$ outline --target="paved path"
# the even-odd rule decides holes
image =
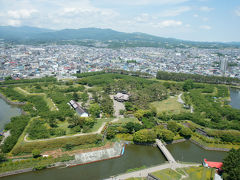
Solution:
[[[141,170],[128,173],[119,175],[117,176],[106,179],[104,180],[122,180],[134,177],[147,177],[149,173],[151,173],[165,169],[169,168],[174,169],[187,167],[194,166],[198,166],[201,164],[190,164],[174,163],[176,164],[169,163],[165,163],[167,164],[163,164],[149,168]]]
[[[10,137],[10,130],[8,130],[8,131],[3,133],[3,138],[0,144],[1,146],[9,135]]]
[[[63,136],[52,138],[45,139],[29,140],[27,139],[28,135],[27,133],[25,137],[24,136],[24,141],[27,142],[32,142],[47,141],[57,139],[67,138],[70,137],[74,137],[88,135],[96,134],[100,134],[106,124],[106,123],[105,121],[102,125],[97,131],[89,133],[81,133],[69,136]]]
[[[182,104],[184,104],[184,102],[181,97],[183,93],[182,93],[178,95],[178,102]]]
[[[166,147],[165,146],[160,140],[156,139],[156,141],[157,145],[164,155],[169,162],[170,163],[176,163],[175,159],[173,157]]]
[[[110,97],[113,101],[114,107],[114,116],[117,118],[114,118],[112,122],[117,122],[119,118],[123,118],[123,115],[120,115],[120,110],[125,110],[125,108],[124,103],[120,102],[119,102],[115,100],[114,99],[113,95],[110,95]]]

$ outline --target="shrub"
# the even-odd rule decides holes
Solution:
[[[155,142],[156,136],[155,132],[153,130],[143,129],[141,130],[137,131],[139,132],[134,133],[133,137],[133,141],[139,143],[151,143]]]
[[[40,150],[36,149],[33,149],[32,153],[33,157],[33,158],[37,158],[41,156],[41,154]]]

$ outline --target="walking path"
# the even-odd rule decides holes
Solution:
[[[8,130],[8,131],[3,133],[3,138],[0,144],[1,146],[3,144],[7,137],[11,135],[10,132],[10,130]]]
[[[163,164],[149,168],[141,170],[128,173],[123,174],[113,177],[106,179],[104,180],[122,180],[135,177],[147,177],[149,173],[151,173],[165,169],[169,168],[173,169],[182,168],[193,166],[198,166],[201,164],[187,164],[177,163],[173,164],[171,163],[165,163],[167,164]]]
[[[114,116],[117,118],[114,118],[112,122],[117,122],[119,118],[123,118],[123,115],[120,115],[120,110],[125,110],[125,108],[124,103],[116,101],[113,96],[114,95],[110,95],[110,97],[113,101],[114,107]]]
[[[67,138],[72,137],[82,136],[96,134],[100,134],[106,124],[106,123],[105,121],[102,125],[97,131],[89,133],[81,133],[73,135],[67,136],[63,136],[52,138],[45,139],[29,140],[27,139],[28,135],[27,133],[25,137],[24,136],[24,141],[27,142],[32,142],[47,141],[57,139]]]
[[[166,147],[165,146],[160,140],[156,139],[156,141],[157,145],[164,155],[171,165],[171,163],[176,163],[175,159],[173,157]]]
[[[182,93],[178,95],[178,102],[182,104],[184,104],[184,102],[181,97],[183,93]]]

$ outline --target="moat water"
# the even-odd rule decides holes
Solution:
[[[17,175],[5,177],[0,179],[7,180],[78,180],[99,180],[107,178],[125,172],[129,169],[136,168],[143,166],[147,166],[147,167],[164,163],[166,160],[159,149],[157,147],[137,145],[127,145],[125,151],[124,155],[119,158],[83,165],[73,167],[63,168],[58,168],[43,170],[42,171],[25,173]],[[183,161],[196,162],[201,163],[204,157],[213,161],[221,161],[226,156],[226,152],[207,151],[194,144],[189,141],[179,143],[166,146],[172,154],[176,160]]]
[[[0,130],[1,132],[4,128],[4,125],[9,122],[10,122],[11,117],[17,116],[21,114],[21,110],[16,106],[11,105],[7,103],[2,99],[0,97]]]

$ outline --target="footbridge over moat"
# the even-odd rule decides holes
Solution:
[[[175,159],[173,157],[166,147],[160,140],[156,139],[156,143],[159,148],[162,152],[163,154],[169,162],[170,163],[176,163]]]

